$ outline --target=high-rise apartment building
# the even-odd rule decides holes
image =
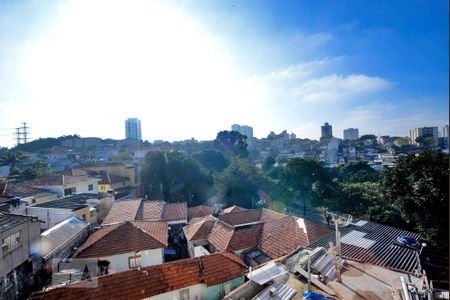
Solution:
[[[348,128],[343,131],[343,136],[344,140],[355,140],[359,139],[359,132],[358,128]]]
[[[324,138],[331,138],[333,136],[332,131],[332,124],[331,126],[328,122],[324,122],[326,123],[322,126],[321,127],[321,137]]]
[[[135,118],[130,118],[125,121],[126,139],[130,139],[142,141],[141,130],[141,122],[139,119]]]
[[[246,141],[248,145],[251,145],[253,138],[253,128],[249,126],[245,125],[232,124],[231,129],[232,131],[236,131],[243,135],[244,135],[248,138],[247,139]]]
[[[432,136],[434,140],[434,144],[437,145],[438,141],[438,127],[423,127],[419,128],[416,128],[410,129],[409,133],[409,137],[411,144],[415,144],[415,145],[419,146],[419,143],[415,140],[419,137],[423,136],[428,135]]]
[[[449,131],[449,125],[444,125],[442,129],[443,129],[442,133],[443,133],[442,137],[448,138],[449,136],[448,137]]]

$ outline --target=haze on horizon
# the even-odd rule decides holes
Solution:
[[[12,130],[26,120],[31,128],[31,138],[76,134],[120,139],[124,138],[124,120],[130,117],[141,118],[143,139],[185,140],[193,137],[200,140],[213,140],[218,131],[228,129],[235,123],[253,126],[255,137],[265,137],[271,131],[279,132],[285,129],[301,138],[319,138],[321,125],[325,122],[332,124],[334,136],[341,137],[343,128],[358,127],[361,134],[367,133],[406,136],[410,127],[441,126],[448,122],[448,2],[398,1],[357,2],[351,1],[207,1],[185,1],[167,2],[138,0],[132,1],[49,1],[0,1],[0,146],[13,146]]]

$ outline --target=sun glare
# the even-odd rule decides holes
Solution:
[[[149,1],[74,1],[61,7],[61,12],[51,31],[38,37],[31,45],[29,60],[24,65],[25,78],[30,84],[30,96],[36,105],[50,105],[50,103],[77,103],[72,112],[87,114],[84,108],[87,104],[94,112],[109,113],[123,119],[132,115],[140,117],[150,113],[152,117],[150,127],[159,125],[176,126],[171,121],[176,120],[190,126],[199,126],[187,124],[195,112],[217,109],[223,113],[224,123],[231,122],[237,113],[232,108],[233,104],[244,105],[237,95],[249,95],[233,78],[226,51],[215,38],[199,27],[181,11]],[[205,120],[217,118],[217,114],[204,114]],[[118,122],[117,127],[122,136],[122,124]],[[85,131],[93,134],[91,127]],[[164,112],[171,112],[168,119]],[[192,132],[199,128],[191,127]],[[217,132],[215,127],[210,133]],[[121,104],[121,110],[116,109]],[[170,137],[170,132],[164,135]]]

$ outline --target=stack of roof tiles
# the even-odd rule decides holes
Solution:
[[[96,232],[80,247],[75,255],[78,258],[90,258],[111,256],[124,253],[140,251],[152,249],[165,248],[168,244],[168,226],[166,222],[138,221],[129,222],[125,222],[105,227]]]
[[[182,222],[187,220],[187,207],[186,202],[172,203],[166,203],[165,201],[157,200],[131,199],[117,201],[109,212],[102,224],[103,226],[112,225],[126,221],[144,220],[145,221],[165,221],[169,222],[174,221],[178,221]]]
[[[91,279],[89,282],[83,281],[67,286],[53,289],[32,295],[32,299],[60,300],[85,299],[124,299],[133,300],[142,299],[199,284],[204,284],[208,286],[216,285],[242,276],[248,271],[244,262],[233,254],[229,253],[217,253],[210,255],[196,258],[186,259],[164,264],[150,266],[116,273]],[[93,279],[98,284],[94,287],[91,286]]]
[[[216,218],[212,216],[191,219],[188,226],[183,227],[186,238],[190,241],[201,240],[207,240],[218,251],[235,251],[256,248],[271,257],[276,258],[280,257],[289,253],[300,247],[306,247],[312,243],[329,234],[331,230],[325,227],[306,220],[286,215],[265,209],[246,209],[222,214]]]

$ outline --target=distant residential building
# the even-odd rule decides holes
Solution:
[[[415,145],[419,147],[419,143],[415,140],[419,137],[426,136],[424,135],[429,135],[433,137],[434,141],[434,145],[438,145],[438,127],[423,127],[419,128],[416,128],[410,129],[409,134],[410,142]]]
[[[380,144],[385,145],[391,142],[391,137],[387,135],[385,136],[380,136],[379,139]]]
[[[61,146],[63,147],[70,148],[74,148],[78,149],[82,148],[99,147],[103,144],[101,138],[89,137],[87,138],[74,138],[61,141]]]
[[[333,136],[332,131],[332,125],[331,125],[327,122],[326,121],[322,127],[321,125],[321,137],[324,138],[331,138]]]
[[[359,139],[359,132],[358,128],[348,128],[343,131],[343,136],[344,140],[355,140]]]
[[[252,144],[253,136],[253,128],[249,126],[245,125],[243,125],[233,124],[231,128],[232,131],[236,131],[243,135],[245,135],[247,138],[246,142],[250,145]]]
[[[140,184],[140,171],[137,165],[121,162],[103,162],[105,163],[84,164],[76,168],[79,169],[84,170],[88,172],[105,173],[112,175],[120,176],[129,178],[132,187],[138,187]]]
[[[0,213],[0,238],[2,242],[0,253],[0,299],[25,299],[30,292],[34,277],[41,266],[41,246],[40,223],[38,218],[12,214]]]
[[[338,160],[338,159],[339,139],[331,137],[328,143],[327,148],[327,153],[326,160],[328,164],[335,164]]]
[[[141,122],[139,119],[135,118],[130,118],[125,121],[126,139],[138,140],[140,141],[142,140],[141,131]]]
[[[442,137],[444,137],[448,138],[449,137],[448,133],[449,135],[449,125],[445,125],[444,127],[443,125]]]
[[[297,138],[295,133],[292,132],[289,136],[290,141],[291,140],[295,140]]]
[[[38,188],[57,193],[59,197],[70,195],[74,193],[85,193],[98,194],[98,182],[100,179],[95,178],[85,175],[81,175],[73,176],[61,174],[54,174],[56,175],[41,176],[34,179],[21,183],[21,185],[25,186]]]

